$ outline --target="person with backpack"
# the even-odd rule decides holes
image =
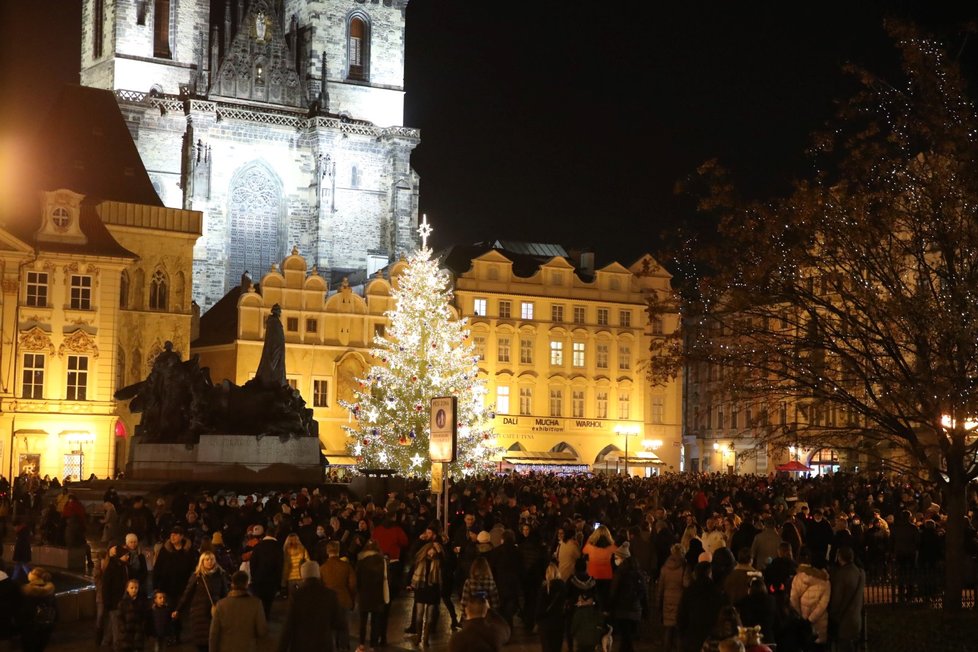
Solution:
[[[20,615],[18,619],[21,635],[21,647],[24,652],[43,652],[49,641],[58,617],[54,586],[49,572],[39,567],[30,571],[27,584],[21,586],[22,596]]]

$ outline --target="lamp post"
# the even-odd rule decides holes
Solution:
[[[618,434],[623,435],[625,440],[625,475],[628,476],[628,459],[629,437],[635,434],[639,434],[639,427],[635,425],[624,424],[620,424],[615,427],[614,431]]]

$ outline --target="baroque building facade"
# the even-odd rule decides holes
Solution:
[[[497,243],[474,247],[455,247],[443,254],[444,265],[453,272],[456,314],[469,319],[471,334],[480,356],[480,375],[486,384],[488,401],[495,404],[494,431],[505,452],[499,462],[502,468],[590,469],[623,473],[627,459],[631,474],[681,470],[681,381],[677,379],[665,386],[649,387],[643,371],[651,336],[677,328],[677,314],[652,323],[645,311],[647,292],[669,292],[670,277],[647,255],[628,268],[615,263],[596,270],[572,262],[564,250],[553,245],[533,245],[544,254],[525,255],[505,248],[525,249],[523,243]],[[215,379],[227,378],[241,384],[253,374],[260,359],[265,319],[275,303],[281,305],[286,337],[287,380],[302,394],[319,424],[321,444],[331,464],[349,464],[344,427],[351,417],[338,401],[353,399],[353,391],[373,363],[369,353],[372,338],[386,328],[385,312],[393,307],[391,289],[405,263],[400,261],[352,286],[345,279],[332,291],[323,277],[295,250],[254,286],[246,280],[201,318],[200,336],[191,346]]]
[[[114,91],[153,186],[166,206],[204,212],[203,233],[194,250],[193,298],[205,311],[238,284],[243,272],[258,279],[294,247],[301,249],[325,276],[335,280],[356,271],[371,272],[415,248],[419,180],[410,163],[411,152],[419,144],[420,132],[403,126],[405,0],[83,0],[81,84]]]
[[[37,183],[0,211],[0,334],[0,474],[10,477],[28,471],[60,478],[108,477],[124,465],[128,439],[136,420],[112,398],[117,388],[142,380],[164,340],[172,340],[179,351],[188,352],[192,312],[190,286],[194,242],[200,233],[201,213],[164,207],[154,192],[111,92],[69,86],[53,109],[29,158],[38,162],[30,177]],[[56,150],[59,156],[41,155]]]

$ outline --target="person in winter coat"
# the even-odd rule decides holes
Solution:
[[[483,556],[475,559],[470,570],[469,576],[463,585],[460,600],[463,610],[470,599],[477,593],[485,593],[491,609],[498,610],[500,605],[499,592],[487,559]]]
[[[212,617],[212,608],[228,594],[228,577],[217,563],[213,552],[204,552],[200,556],[196,570],[190,578],[172,615],[174,621],[180,622],[182,612],[186,611],[191,633],[191,640],[203,652],[207,652],[210,638],[210,628]]]
[[[774,597],[768,592],[766,584],[762,578],[754,577],[751,581],[747,596],[736,603],[743,625],[747,627],[760,626],[764,641],[775,642],[777,609]]]
[[[247,590],[249,578],[245,571],[237,571],[231,576],[229,593],[217,603],[211,622],[209,632],[209,652],[256,652],[258,641],[266,637],[268,633],[268,629],[263,607],[259,599],[251,596]]]
[[[309,556],[305,546],[297,534],[293,533],[287,536],[283,545],[282,585],[287,587],[289,595],[302,581],[300,569],[303,563],[309,560]]]
[[[10,643],[15,631],[15,618],[20,611],[21,593],[20,588],[4,571],[0,569],[0,651],[6,652],[10,651]]]
[[[854,564],[855,555],[850,547],[842,547],[837,552],[837,564],[830,572],[831,595],[829,605],[829,620],[832,643],[838,652],[851,652],[855,650],[856,643],[859,639],[862,627],[861,617],[863,605],[865,582],[865,572]]]
[[[671,548],[670,553],[661,569],[657,586],[658,600],[664,630],[663,635],[663,652],[675,652],[679,646],[679,638],[677,629],[679,608],[685,586],[685,562],[681,544],[675,543]]]
[[[266,620],[270,618],[272,605],[276,595],[283,584],[284,558],[284,551],[282,546],[275,537],[268,533],[253,548],[249,564],[250,571],[251,587],[256,596],[260,598],[265,610]]]
[[[736,604],[746,597],[747,597],[751,581],[755,578],[762,578],[762,573],[751,565],[751,553],[749,549],[743,548],[739,553],[738,563],[726,578],[724,582],[723,588],[731,604]]]
[[[488,558],[494,579],[499,590],[499,596],[500,602],[499,613],[505,620],[512,631],[513,619],[519,608],[519,602],[521,597],[522,577],[522,559],[515,542],[515,533],[511,530],[504,530],[502,534],[502,542],[489,553]]]
[[[386,644],[387,633],[386,628],[387,624],[383,616],[385,607],[389,600],[387,577],[388,572],[386,560],[380,553],[376,542],[368,540],[359,555],[356,567],[357,603],[359,614],[359,642],[362,647],[368,644],[372,648],[377,647],[383,640]],[[367,634],[368,621],[370,626],[370,634],[368,639]]]
[[[340,557],[341,543],[337,540],[328,541],[326,548],[327,559],[320,566],[321,579],[324,585],[335,592],[339,607],[342,613],[344,628],[344,632],[337,637],[336,646],[337,650],[344,652],[348,650],[349,644],[348,626],[350,614],[354,606],[356,591],[356,575],[353,566],[345,559]]]
[[[544,575],[547,565],[546,552],[537,532],[531,525],[525,523],[520,526],[517,545],[522,563],[522,574],[521,579],[523,598],[523,608],[521,612],[521,619],[527,631],[532,632],[535,625],[535,610],[537,603],[537,594],[543,584]]]
[[[114,504],[108,500],[103,503],[103,515],[101,519],[102,531],[100,541],[103,550],[107,548],[111,543],[117,541],[121,535],[121,527],[119,515]]]
[[[707,635],[716,623],[719,612],[728,602],[722,591],[712,581],[710,563],[700,561],[693,570],[692,583],[684,590],[678,614],[677,624],[681,638],[681,649],[685,652],[700,652]]]
[[[767,517],[764,522],[764,529],[754,537],[750,550],[753,565],[759,570],[763,571],[772,560],[777,557],[779,546],[781,542],[781,535],[778,531],[773,517]]]
[[[103,637],[107,634],[107,643],[115,644],[115,637],[118,631],[118,607],[126,592],[126,586],[129,579],[129,565],[121,559],[121,553],[125,548],[113,545],[109,550],[105,565],[100,578],[103,607],[102,617],[96,622],[96,643],[100,645],[103,641]]]
[[[147,626],[147,607],[140,590],[140,582],[136,579],[130,579],[126,584],[124,597],[118,602],[117,615],[118,636],[114,640],[114,652],[140,652],[144,649]]]
[[[501,652],[503,646],[508,640],[511,633],[504,621],[498,617],[494,617],[489,611],[489,605],[485,599],[475,599],[469,601],[465,608],[465,620],[461,630],[453,633],[449,641],[449,652]]]
[[[170,530],[170,536],[163,544],[156,556],[156,562],[153,566],[153,590],[159,591],[167,596],[171,601],[178,600],[194,572],[197,562],[197,556],[190,541],[183,534],[183,528],[175,527]],[[173,623],[173,633],[178,642],[180,639],[181,624],[179,620]],[[111,603],[106,602],[106,607]]]
[[[285,621],[282,630],[278,648],[279,652],[334,652],[334,641],[338,634],[345,633],[346,623],[334,592],[322,584],[320,566],[312,560],[303,563],[300,569],[302,581],[290,598]]]
[[[13,581],[26,581],[30,570],[29,565],[32,560],[32,554],[31,547],[33,536],[33,527],[29,521],[18,524],[15,529],[15,541],[12,559],[14,566],[12,574]]]
[[[561,652],[566,625],[565,621],[567,588],[565,583],[560,577],[559,566],[555,563],[550,563],[545,572],[545,577],[542,589],[537,592],[534,619],[538,627],[539,637],[542,652]]]
[[[643,576],[630,552],[630,544],[627,540],[615,551],[613,560],[615,569],[609,592],[609,606],[615,637],[620,639],[620,652],[632,652],[634,639],[643,614],[647,609],[646,597],[647,593],[646,581]]]
[[[588,592],[580,595],[573,609],[570,619],[570,636],[572,643],[571,652],[594,652],[605,631],[605,624],[601,613],[595,602],[593,593]]]
[[[596,593],[596,601],[602,608],[606,608],[610,583],[613,576],[612,557],[617,547],[607,526],[601,525],[594,530],[582,550],[583,554],[587,557],[587,573],[597,582]]]
[[[791,581],[797,570],[797,565],[794,560],[791,544],[783,541],[779,547],[778,556],[768,564],[763,573],[764,578],[771,592],[775,594],[790,593]]]
[[[35,568],[28,574],[28,582],[21,587],[22,596],[18,621],[21,634],[21,647],[24,652],[43,652],[49,641],[57,620],[57,607],[55,597],[55,587],[51,581],[51,574],[42,568]]]
[[[803,548],[799,557],[800,562],[792,583],[790,597],[790,604],[803,618],[811,623],[817,636],[817,643],[823,644],[827,641],[828,619],[828,609],[830,601],[830,584],[829,577],[827,572],[812,565],[812,555],[810,551]]]
[[[411,585],[414,591],[414,616],[413,621],[420,624],[420,632],[417,641],[420,646],[427,647],[430,639],[430,634],[434,613],[441,601],[442,578],[441,573],[441,557],[442,551],[440,543],[432,541],[426,544],[418,551],[411,580]]]

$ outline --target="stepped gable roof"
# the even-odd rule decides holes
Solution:
[[[92,198],[159,207],[164,206],[153,187],[112,91],[71,85],[66,85],[44,121],[33,145],[35,167],[32,171],[37,186],[32,191],[47,191],[65,188]]]
[[[515,275],[524,278],[530,277],[538,271],[541,266],[555,257],[562,257],[575,268],[575,273],[583,280],[590,281],[593,273],[585,273],[561,245],[546,243],[535,243],[506,240],[494,240],[467,245],[454,245],[439,253],[442,264],[449,268],[455,275],[460,275],[470,270],[472,266],[472,260],[492,250],[497,250],[513,262],[513,271]]]
[[[191,343],[191,348],[232,343],[237,338],[238,318],[238,303],[242,289],[240,285],[233,288],[200,317],[198,338]],[[255,291],[259,293],[260,289],[256,283]]]

